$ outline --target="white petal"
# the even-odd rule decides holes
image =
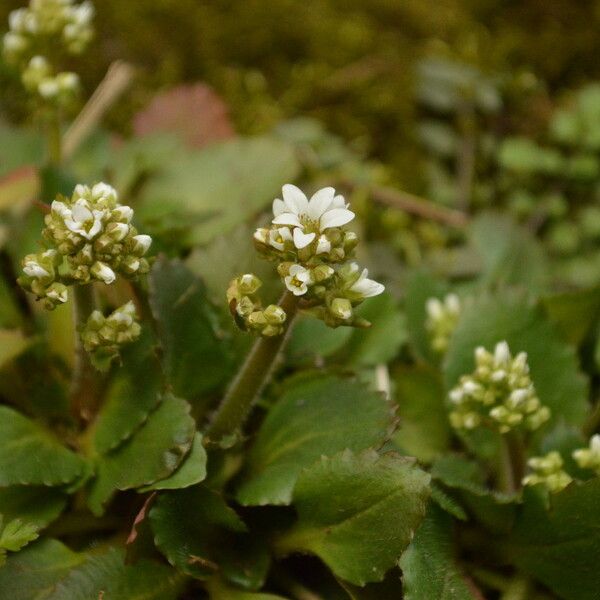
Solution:
[[[74,220],[82,223],[89,220],[93,219],[93,214],[91,210],[85,205],[88,204],[84,201],[77,201],[73,207],[72,212]]]
[[[30,261],[23,267],[23,271],[29,276],[33,278],[40,278],[49,277],[50,273],[45,269],[37,263],[33,261]]]
[[[295,247],[299,249],[305,248],[307,246],[313,241],[317,234],[313,233],[305,234],[299,228],[295,228],[293,232],[293,236],[294,242]]]
[[[274,216],[276,217],[281,214],[285,212],[286,212],[286,206],[284,202],[280,199],[275,199],[273,202],[272,208]]]
[[[316,221],[328,210],[333,200],[335,192],[334,188],[330,187],[325,187],[314,194],[311,198],[308,205],[308,214],[310,218]]]
[[[368,273],[367,269],[364,269],[361,275],[354,285],[350,289],[354,292],[360,294],[364,298],[369,298],[381,294],[385,290],[385,286],[377,282],[366,277]]]
[[[350,222],[354,218],[355,214],[347,209],[335,208],[324,213],[320,220],[320,227],[321,231],[333,227],[340,227]]]
[[[302,266],[298,264],[292,264],[289,270],[289,274],[292,276],[298,276],[296,275],[307,273],[307,269],[306,269]]]
[[[349,204],[350,203],[347,203],[342,195],[338,195],[333,198],[333,199],[331,207],[334,208],[348,208]]]
[[[278,225],[288,225],[298,227],[302,227],[297,215],[289,212],[287,212],[279,215],[272,220],[272,223]]]
[[[297,215],[306,214],[308,207],[308,201],[304,193],[297,187],[291,184],[287,184],[282,187],[283,200],[290,211]]]
[[[289,290],[296,296],[304,295],[307,291],[307,287],[305,283],[303,283],[299,286],[292,283],[293,277],[294,276],[290,275],[285,277],[284,281],[287,288]]]

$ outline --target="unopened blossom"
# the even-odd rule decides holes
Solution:
[[[150,269],[145,255],[151,245],[151,237],[139,233],[132,224],[133,211],[129,206],[119,205],[117,191],[106,183],[98,183],[92,187],[77,185],[71,199],[63,198],[52,202],[50,214],[45,217],[46,227],[43,233],[46,240],[56,248],[65,257],[70,268],[70,277],[85,284],[93,279],[109,284],[114,282],[118,273],[130,278],[145,273]]]
[[[134,304],[131,301],[118,308],[106,317],[98,310],[94,311],[89,317],[81,333],[81,338],[85,348],[92,356],[94,364],[101,370],[105,370],[115,358],[119,356],[120,350],[123,346],[136,340],[140,336],[141,330]]]
[[[541,404],[530,377],[526,352],[521,352],[513,359],[507,341],[497,343],[493,354],[479,346],[475,351],[476,368],[472,374],[461,377],[458,385],[450,391],[449,397],[451,406],[450,419],[452,426],[458,429],[474,429],[482,424],[496,429],[502,434],[514,429],[536,430],[550,418],[550,410]]]
[[[71,0],[31,0],[29,6],[17,9],[11,12],[9,16],[9,23],[10,31],[4,36],[3,43],[4,54],[7,61],[12,64],[18,64],[28,61],[31,57],[33,52],[41,47],[55,54],[58,50],[68,54],[79,54],[85,49],[93,36],[93,30],[92,23],[94,15],[94,8],[91,2],[85,1],[78,5]]]
[[[431,340],[431,346],[437,352],[441,353],[446,352],[450,338],[456,327],[461,311],[461,305],[460,300],[456,294],[447,294],[443,300],[436,298],[429,298],[426,303],[426,316],[425,327]]]
[[[580,468],[593,470],[600,476],[600,434],[596,434],[591,437],[588,447],[575,450],[572,455],[574,460],[575,460]]]
[[[23,274],[19,277],[18,281],[21,286],[28,291],[36,295],[38,299],[43,301],[45,306],[50,310],[67,301],[68,295],[66,286],[56,279],[59,277],[58,268],[61,263],[62,258],[55,249],[50,249],[40,253],[27,255],[22,262],[22,266]]]
[[[522,484],[526,486],[543,485],[552,493],[558,492],[564,489],[572,482],[572,478],[564,469],[564,463],[560,454],[554,450],[544,456],[538,457],[534,457],[528,460],[527,465],[533,472],[523,478]]]

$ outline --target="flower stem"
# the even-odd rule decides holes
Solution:
[[[88,318],[95,308],[95,298],[93,284],[75,285],[71,288],[73,296],[73,312],[75,328],[75,359],[70,392],[72,415],[79,421],[88,422],[92,417],[96,408],[97,386],[96,372],[84,347],[81,338],[80,332]]]
[[[211,442],[218,442],[224,438],[237,435],[249,415],[255,400],[268,382],[276,365],[278,357],[285,346],[289,336],[297,310],[297,299],[289,292],[285,292],[279,302],[279,306],[285,310],[287,317],[287,326],[286,331],[283,335],[272,337],[262,337],[256,340],[245,361],[226,393],[206,432],[206,439]]]
[[[518,434],[514,432],[509,433],[501,436],[501,446],[498,461],[498,484],[501,491],[508,494],[515,494],[521,487],[521,483],[525,470],[525,458],[522,440]]]

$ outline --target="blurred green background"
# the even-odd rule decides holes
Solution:
[[[414,165],[422,150],[417,143],[418,96],[415,92],[417,64],[427,57],[442,57],[479,68],[486,75],[501,79],[520,111],[511,110],[509,128],[536,128],[549,110],[548,96],[598,77],[600,3],[589,0],[322,0],[310,2],[295,0],[215,0],[208,2],[189,0],[104,0],[96,3],[98,32],[93,50],[86,55],[81,73],[90,92],[113,60],[120,57],[142,67],[142,81],[112,113],[112,125],[125,129],[134,110],[145,104],[153,91],[179,82],[201,80],[210,84],[226,99],[239,133],[264,132],[283,119],[300,115],[317,117],[356,148],[390,166],[395,180],[421,192],[425,185]],[[14,117],[23,119],[25,112],[19,83],[4,72],[0,83],[4,90],[3,101]],[[0,5],[0,21],[5,23],[9,11],[23,4],[18,0],[4,0]]]

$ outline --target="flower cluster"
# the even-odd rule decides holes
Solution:
[[[600,475],[600,435],[598,434],[592,436],[589,443],[589,447],[575,450],[572,455],[580,468],[585,469],[590,469],[595,471],[597,475]]]
[[[65,284],[86,284],[96,280],[110,285],[119,273],[128,278],[134,278],[149,271],[149,261],[144,257],[152,242],[149,235],[140,235],[131,223],[133,211],[130,207],[119,204],[116,190],[104,183],[98,183],[92,187],[77,185],[71,199],[63,198],[53,201],[50,212],[45,218],[46,227],[42,235],[50,249],[40,254],[26,256],[23,262],[23,275],[18,282],[27,290],[46,300],[49,309],[67,300]]]
[[[359,327],[368,326],[368,322],[355,315],[354,309],[366,298],[378,295],[384,291],[384,286],[368,278],[368,270],[359,268],[351,259],[358,240],[356,234],[344,228],[355,216],[341,195],[336,195],[334,188],[326,187],[316,192],[309,200],[301,190],[295,186],[289,184],[282,187],[283,200],[277,198],[273,203],[273,217],[271,227],[257,229],[254,235],[255,246],[263,257],[278,263],[277,270],[287,290],[299,299],[303,310],[312,314],[332,327],[347,325]]]
[[[61,72],[50,64],[48,57],[55,59],[64,54],[79,54],[85,49],[93,36],[92,20],[94,15],[94,7],[88,0],[76,6],[71,0],[31,0],[29,7],[18,9],[10,13],[9,20],[10,31],[3,37],[3,51],[6,61],[20,69],[23,83],[27,90],[37,94],[44,100],[58,104],[65,104],[71,101],[79,88],[79,81],[77,75],[71,72]]]
[[[461,313],[461,304],[460,300],[456,294],[449,294],[442,300],[435,298],[429,298],[426,303],[426,311],[427,315],[425,326],[430,337],[432,349],[439,353],[444,353],[447,349],[450,338],[455,328]]]
[[[493,354],[479,346],[475,351],[476,368],[472,374],[461,377],[459,384],[450,392],[450,401],[452,408],[450,419],[452,426],[458,429],[473,429],[481,425],[485,425],[495,428],[502,434],[516,428],[523,428],[527,430],[535,430],[550,418],[550,410],[541,404],[530,377],[526,353],[521,352],[513,359],[507,341],[497,343]]]
[[[67,288],[64,284],[57,280],[58,274],[58,269],[62,261],[61,255],[54,249],[50,249],[37,254],[29,254],[23,259],[22,264],[24,274],[19,280],[20,285],[38,297],[38,299],[43,300],[45,306],[48,310],[52,310],[58,305],[67,301],[68,295]]]
[[[231,312],[239,327],[244,330],[250,330],[266,337],[278,336],[283,332],[286,314],[282,308],[276,305],[269,305],[264,311],[257,293],[262,284],[259,278],[252,274],[245,274],[232,280],[227,291],[227,298]]]
[[[81,338],[85,349],[90,355],[96,367],[102,370],[106,370],[113,360],[118,357],[121,346],[134,341],[138,338],[141,332],[141,328],[137,320],[136,308],[131,301],[113,311],[107,318],[98,309],[91,313],[81,332]]]
[[[530,458],[527,463],[529,467],[533,472],[523,478],[522,483],[525,486],[531,486],[541,484],[545,486],[552,494],[560,491],[567,487],[572,481],[571,477],[563,468],[564,464],[561,455],[556,451],[552,451],[544,456]]]

